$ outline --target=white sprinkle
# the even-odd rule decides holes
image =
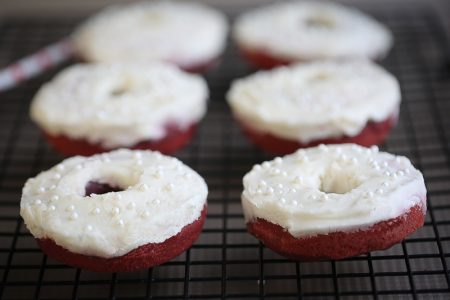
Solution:
[[[284,160],[280,157],[276,157],[274,160],[274,163],[277,165],[281,165],[283,161]]]
[[[133,154],[136,159],[140,159],[142,157],[142,153],[138,151],[135,151],[137,152],[133,152],[135,153]]]
[[[185,172],[183,175],[184,178],[186,179],[190,179],[192,176],[189,172]]]
[[[298,202],[295,200],[293,200],[292,203],[295,207],[296,206],[298,205]]]
[[[153,177],[158,178],[156,179],[160,179],[161,178],[163,174],[162,170],[158,169],[153,173]]]
[[[63,164],[59,164],[58,166],[57,164],[57,170],[61,171],[65,169],[65,166]]]
[[[259,183],[259,186],[262,187],[266,187],[267,185],[267,183],[263,180],[262,179]]]
[[[388,171],[386,171],[382,174],[386,176],[391,176],[391,173]]]
[[[94,228],[90,225],[87,225],[86,228],[87,231],[92,231],[93,229]]]
[[[291,193],[295,193],[298,191],[294,188],[292,188],[288,191]]]
[[[255,193],[259,195],[263,194],[263,190],[261,189],[257,189]]]
[[[347,161],[348,158],[346,154],[341,154],[339,158],[339,160],[343,161],[343,162]]]
[[[61,178],[61,175],[59,173],[55,173],[53,176],[54,180],[55,178],[56,180]]]
[[[84,167],[80,164],[79,164],[75,166],[76,171],[77,170],[80,170]]]
[[[139,190],[142,191],[147,191],[149,189],[148,185],[144,183],[145,184],[141,184],[139,187]]]
[[[329,196],[325,194],[323,196],[323,200],[326,201],[330,200],[329,199]]]
[[[124,227],[124,221],[121,219],[120,218],[117,222],[118,225],[122,227],[123,225]]]
[[[328,152],[328,147],[326,145],[322,144],[320,144],[319,147],[320,150],[324,152]]]
[[[380,152],[379,151],[379,150],[378,146],[374,145],[370,147],[370,150],[374,153]]]
[[[366,198],[373,198],[374,194],[372,191],[367,191],[365,195]]]
[[[397,176],[401,177],[405,175],[405,173],[401,170],[400,170],[396,172]]]
[[[280,201],[283,205],[284,204],[286,203],[286,199],[285,198],[281,198]]]
[[[381,195],[384,193],[384,190],[380,188],[378,188],[375,192],[376,194]]]
[[[289,174],[285,171],[281,172],[281,174],[283,177],[287,177],[288,175]]]
[[[268,187],[267,189],[267,193],[269,194],[273,194],[274,193],[274,189],[272,187]]]
[[[78,214],[75,212],[74,212],[70,215],[70,219],[73,220],[74,220],[78,218]]]
[[[277,186],[278,189],[283,189],[284,187],[282,183],[278,183]]]
[[[50,205],[49,208],[50,211],[52,211],[56,210],[56,207],[54,205]]]
[[[41,188],[40,186],[38,190],[40,193],[44,193],[46,190],[46,188],[41,186]]]
[[[53,195],[51,198],[52,201],[58,201],[59,200],[59,196],[57,195]]]
[[[137,159],[136,164],[140,166],[141,164],[142,166],[143,162],[142,160],[138,160]]]
[[[104,155],[102,158],[102,161],[106,163],[112,162],[111,161],[111,160],[108,156]]]
[[[130,210],[135,208],[136,206],[135,202],[130,202],[129,204],[128,202],[127,209],[129,209]]]
[[[54,190],[56,187],[56,185],[52,184],[54,185],[51,185],[49,189],[52,190]]]
[[[407,174],[410,174],[411,170],[408,168],[407,168],[403,171]]]
[[[389,176],[392,178],[397,178],[397,175],[394,171],[392,174],[391,172]]]
[[[349,161],[354,165],[358,163],[358,159],[354,157]]]
[[[282,172],[278,169],[272,169],[270,172],[271,175],[274,176],[278,175]]]
[[[160,203],[160,200],[158,199],[154,199],[153,202],[157,205],[161,204]]]
[[[262,168],[267,169],[270,167],[270,163],[266,161],[267,162],[263,162],[262,167]]]
[[[97,208],[95,208],[92,210],[92,214],[96,214],[96,215],[100,214],[100,210],[97,206]]]
[[[383,161],[382,165],[384,168],[388,167],[388,163],[385,161]]]
[[[118,207],[114,207],[112,211],[113,216],[114,215],[118,215],[120,212],[120,208]]]
[[[66,209],[66,211],[74,211],[75,209],[74,205],[69,205]]]
[[[309,197],[311,200],[317,200],[317,196],[315,195],[313,195]]]
[[[165,186],[165,190],[168,191],[172,191],[174,188],[175,187],[173,183],[169,183]]]
[[[144,211],[141,216],[142,216],[142,218],[146,219],[147,218],[151,215],[150,214],[148,211]]]
[[[255,171],[260,171],[261,170],[261,166],[259,165],[254,165],[253,168]]]
[[[115,195],[117,200],[121,200],[122,199],[122,195],[118,193]]]
[[[382,186],[387,187],[389,187],[390,184],[388,182],[384,182],[383,181]]]
[[[335,150],[335,152],[339,154],[342,152],[342,148],[341,147],[337,147],[333,149]]]
[[[36,204],[34,205],[38,205],[42,204],[42,201],[40,199],[36,199],[34,203]]]
[[[294,179],[294,183],[299,185],[303,184],[303,178],[299,176],[296,176]]]

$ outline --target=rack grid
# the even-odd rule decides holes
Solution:
[[[273,299],[450,299],[450,117],[450,71],[448,63],[450,58],[448,39],[434,12],[424,6],[403,8],[373,6],[362,8],[392,28],[395,36],[395,47],[382,64],[399,78],[402,88],[403,100],[398,124],[381,148],[390,152],[408,156],[425,175],[428,192],[428,210],[425,226],[404,241],[387,250],[338,261],[308,262],[292,262],[267,249],[246,232],[240,203],[241,179],[252,166],[270,157],[249,144],[234,123],[224,99],[231,80],[253,72],[240,58],[233,46],[229,46],[220,66],[206,75],[211,91],[211,99],[208,113],[192,143],[176,155],[205,177],[210,189],[208,216],[203,233],[191,249],[170,262],[152,269],[132,273],[110,274],[95,273],[66,266],[45,256],[25,227],[19,215],[19,205],[22,186],[27,179],[59,162],[62,158],[48,146],[37,128],[28,118],[28,108],[31,99],[41,84],[49,80],[61,67],[0,95],[0,298],[9,299]],[[0,22],[0,67],[65,36],[73,30],[79,19],[25,19],[11,18]]]

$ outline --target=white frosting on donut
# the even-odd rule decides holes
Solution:
[[[199,76],[186,73],[168,64],[155,63],[147,64],[94,64],[76,65],[66,69],[39,90],[31,105],[31,117],[36,122],[48,133],[55,135],[63,135],[76,139],[85,139],[92,143],[98,143],[107,148],[131,146],[143,140],[158,140],[165,137],[168,124],[173,124],[180,128],[184,129],[200,120],[206,112],[208,90],[205,80]]]
[[[257,131],[268,133],[287,139],[306,143],[314,140],[333,137],[348,136],[356,136],[366,126],[368,121],[380,122],[398,113],[400,102],[400,88],[397,80],[385,70],[369,61],[360,60],[350,61],[324,61],[278,68],[270,71],[261,71],[246,78],[235,81],[228,94],[228,101],[236,118]]]
[[[247,222],[260,218],[281,226],[295,237],[308,236],[339,231],[351,231],[366,228],[376,223],[399,217],[418,204],[426,212],[426,190],[422,174],[412,166],[408,158],[377,151],[377,147],[367,148],[350,144],[328,146],[322,145],[318,147],[299,150],[293,154],[257,165],[244,177],[242,200],[245,217]]]
[[[75,46],[82,56],[89,61],[100,62],[120,62],[124,61],[141,62],[147,62],[151,60],[160,60],[169,61],[183,67],[189,67],[201,63],[207,62],[218,57],[224,49],[228,28],[227,20],[220,12],[199,4],[186,2],[156,1],[146,1],[132,4],[108,7],[103,11],[89,19],[75,32],[74,37]]]
[[[87,157],[73,157],[27,181],[23,189],[21,204],[21,214],[27,227],[36,238],[50,238],[57,244],[75,253],[109,258],[123,255],[142,245],[150,243],[161,243],[180,232],[183,227],[197,220],[200,216],[206,201],[207,187],[203,179],[194,171],[175,158],[162,155],[158,152],[143,151],[117,150],[109,153]],[[85,186],[90,180],[121,187],[123,191],[85,196]]]
[[[345,7],[335,3],[315,1],[294,1],[292,2],[281,2],[246,13],[239,17],[234,26],[234,37],[242,48],[257,51],[263,51],[275,56],[291,60],[308,60],[330,58],[353,58],[357,57],[374,59],[384,56],[391,46],[393,38],[388,29],[370,17],[355,9]]]

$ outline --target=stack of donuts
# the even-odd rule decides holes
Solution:
[[[189,143],[207,110],[208,86],[201,74],[215,68],[225,47],[228,31],[227,18],[217,10],[191,2],[150,1],[110,7],[91,17],[76,29],[72,37],[79,63],[65,69],[38,91],[31,103],[30,115],[54,149],[68,158],[52,168],[27,181],[23,189],[20,211],[26,225],[46,254],[69,265],[99,272],[125,272],[148,268],[167,262],[191,247],[200,234],[206,217],[208,187],[200,175],[171,155]],[[401,101],[400,87],[396,78],[373,61],[386,57],[393,43],[393,36],[386,27],[358,10],[337,4],[319,1],[280,2],[243,13],[234,22],[232,36],[243,58],[255,69],[265,69],[233,82],[226,96],[232,112],[244,135],[257,147],[273,155],[284,155],[254,166],[243,178],[242,206],[248,231],[272,250],[294,260],[340,259],[388,248],[423,226],[426,211],[426,190],[423,176],[407,158],[379,151],[377,145],[383,142],[398,119]]]

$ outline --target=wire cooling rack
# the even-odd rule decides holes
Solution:
[[[267,249],[246,232],[240,203],[241,179],[251,166],[269,157],[250,145],[241,134],[232,119],[223,98],[232,79],[252,72],[240,59],[231,45],[227,52],[220,67],[206,75],[211,89],[211,100],[208,113],[192,143],[176,155],[205,177],[210,188],[208,217],[202,235],[190,250],[164,265],[140,272],[117,274],[100,274],[68,267],[44,256],[26,229],[19,215],[21,189],[26,179],[59,162],[63,158],[50,149],[28,117],[29,102],[40,85],[51,78],[57,70],[48,73],[0,95],[0,297],[6,299],[270,299],[450,299],[450,145],[450,74],[447,63],[450,54],[446,38],[434,14],[423,8],[412,7],[399,9],[376,7],[367,10],[392,28],[396,39],[395,48],[383,63],[402,83],[403,100],[399,123],[382,148],[391,152],[408,156],[424,173],[428,189],[428,210],[425,226],[401,243],[389,249],[340,261],[331,261],[300,263],[287,260]],[[9,19],[0,24],[0,67],[65,36],[79,20],[57,19]]]

